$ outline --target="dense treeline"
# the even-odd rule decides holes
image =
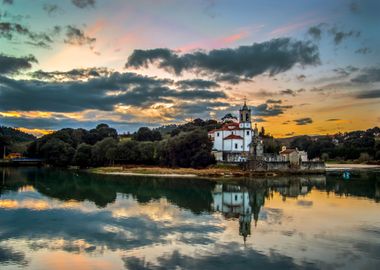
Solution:
[[[1,159],[3,155],[3,153],[7,154],[11,152],[21,152],[25,150],[22,146],[26,143],[30,142],[36,139],[37,138],[30,134],[26,133],[14,128],[8,127],[0,126],[0,147]]]
[[[111,128],[108,125],[102,124],[91,130],[66,128],[40,138],[31,144],[28,149],[28,156],[33,157],[37,157],[45,159],[47,163],[56,166],[66,166],[73,165],[83,167],[101,166],[119,164],[129,164],[162,165],[174,167],[205,167],[215,162],[211,153],[212,145],[205,130],[197,128],[187,131],[181,131],[176,135],[163,137],[159,131],[143,127],[129,137],[125,137],[119,138],[115,129]]]
[[[380,133],[380,128],[376,127],[365,131],[356,131],[345,133],[340,133],[330,136],[319,136],[315,137],[303,136],[294,139],[291,143],[290,147],[297,147],[306,151],[307,151],[309,158],[321,158],[325,160],[333,159],[336,160],[356,160],[360,162],[364,162],[372,160],[380,160],[380,141],[378,140]]]

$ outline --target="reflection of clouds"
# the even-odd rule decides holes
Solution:
[[[312,201],[304,200],[297,200],[297,205],[305,207],[310,207],[314,204],[313,203]]]
[[[0,201],[0,208],[7,209],[26,209],[38,211],[46,210],[51,209],[80,209],[84,210],[85,209],[80,206],[82,206],[79,202],[73,201],[67,201],[65,202],[48,200],[38,199],[25,199],[21,200],[7,199],[3,199],[1,200]]]
[[[25,266],[29,263],[28,262],[25,257],[25,255],[23,252],[12,250],[14,249],[4,246],[0,246],[0,266],[4,264],[15,264]]]
[[[263,221],[269,225],[272,224],[281,224],[284,215],[284,211],[281,209],[276,208],[272,208],[264,207],[260,213],[259,215],[259,219],[262,221]]]
[[[220,245],[214,247],[218,252],[217,254],[210,251],[212,250],[203,252],[202,255],[198,254],[194,256],[176,250],[162,254],[157,257],[155,261],[147,260],[142,256],[125,256],[123,259],[125,263],[125,267],[129,269],[175,269],[179,268],[186,269],[260,269],[294,269],[306,267],[309,269],[316,269],[313,265],[305,263],[305,262],[300,265],[296,265],[290,257],[283,256],[274,251],[268,256],[262,254],[252,249],[241,249],[240,245],[236,243],[230,243],[232,244]]]

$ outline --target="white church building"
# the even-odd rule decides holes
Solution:
[[[246,161],[248,156],[253,136],[258,136],[258,130],[256,124],[254,129],[252,129],[251,116],[251,110],[247,106],[245,101],[243,107],[239,111],[239,122],[235,121],[225,123],[220,129],[216,129],[209,132],[209,136],[213,143],[213,152],[217,161],[237,162],[241,162]]]

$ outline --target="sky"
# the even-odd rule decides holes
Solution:
[[[380,124],[380,34],[378,30],[380,1],[374,0],[295,0],[291,1],[269,0],[234,0],[129,0],[0,0],[0,125],[11,126],[39,136],[65,127],[80,128],[93,128],[100,123],[107,123],[121,133],[134,131],[143,126],[154,127],[170,124],[179,124],[197,118],[218,120],[228,113],[237,114],[245,99],[252,110],[253,121],[278,138],[304,134],[330,134],[374,127]]]

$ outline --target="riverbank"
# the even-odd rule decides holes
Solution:
[[[373,169],[380,169],[380,165],[359,164],[348,164],[326,163],[326,170],[330,170],[328,171],[335,170],[356,170]]]
[[[103,174],[117,175],[140,176],[170,177],[241,177],[248,176],[250,173],[243,171],[239,166],[213,166],[206,168],[202,169],[186,168],[170,168],[150,166],[127,166],[123,167],[100,167],[87,170],[92,173]]]

